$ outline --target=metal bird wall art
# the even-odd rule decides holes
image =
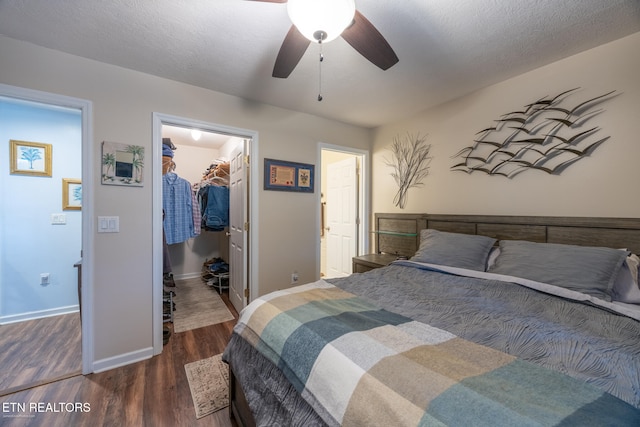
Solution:
[[[613,97],[616,91],[606,93],[576,104],[570,104],[571,99],[580,88],[576,88],[559,93],[552,97],[544,97],[532,103],[525,105],[523,109],[504,114],[494,121],[494,125],[477,132],[472,145],[464,148],[451,157],[461,159],[450,170],[471,173],[477,171],[511,178],[528,169],[540,170],[550,174],[559,174],[568,166],[589,155],[601,144],[607,140],[608,136],[599,138],[596,134],[602,129],[596,125],[582,130],[582,126],[604,111],[595,107]]]

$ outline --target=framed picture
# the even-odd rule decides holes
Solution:
[[[144,147],[135,145],[129,145],[120,143],[104,141],[102,144],[102,171],[101,180],[102,184],[128,186],[143,186],[144,158]]]
[[[52,177],[52,145],[43,143],[31,142],[14,140],[10,140],[10,174],[16,174],[38,176],[43,176]]]
[[[81,210],[82,202],[82,187],[81,180],[68,178],[62,178],[62,199],[63,201],[62,206],[63,210]]]
[[[264,170],[264,190],[270,190],[314,193],[314,165],[265,158]]]

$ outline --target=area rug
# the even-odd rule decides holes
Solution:
[[[173,324],[175,333],[183,332],[189,330],[220,323],[234,319],[233,315],[226,306],[218,294],[215,289],[211,288],[198,277],[193,279],[177,280],[176,283],[174,300],[175,306]]]
[[[229,376],[228,365],[222,361],[221,354],[184,365],[196,413],[198,419],[222,409],[229,405],[229,394],[228,390]]]

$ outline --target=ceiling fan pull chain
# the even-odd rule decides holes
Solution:
[[[317,98],[319,102],[323,100],[322,93],[322,63],[324,59],[322,49],[322,41],[320,38],[318,41],[320,47],[319,60],[319,86],[318,93],[319,91],[318,98]]]

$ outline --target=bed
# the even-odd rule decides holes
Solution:
[[[404,214],[375,214],[376,251],[399,258],[388,266],[338,279],[324,280],[264,295],[243,310],[222,358],[230,365],[230,412],[239,425],[361,425],[617,425],[640,425],[640,289],[637,282],[640,247],[640,219]]]

